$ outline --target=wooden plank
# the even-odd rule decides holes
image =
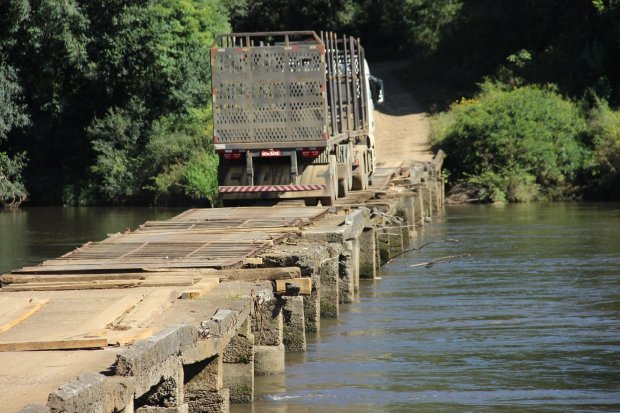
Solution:
[[[11,284],[22,284],[35,282],[67,282],[95,280],[99,281],[126,280],[144,279],[144,275],[140,273],[108,273],[74,274],[60,274],[7,274],[0,276],[0,283],[8,285]]]
[[[110,305],[94,317],[89,320],[80,327],[80,331],[88,334],[89,332],[104,329],[109,325],[114,323],[126,313],[132,309],[145,298],[145,294],[133,294],[129,294],[115,301]]]
[[[117,289],[143,287],[187,286],[191,285],[203,278],[189,275],[182,277],[152,277],[148,276],[143,279],[139,279],[119,281],[97,281],[75,282],[49,282],[37,283],[13,284],[3,287],[2,291],[10,292],[23,291],[54,291],[77,290],[106,289]]]
[[[230,281],[238,280],[240,281],[267,280],[288,279],[301,277],[301,270],[297,267],[280,267],[276,268],[265,268],[245,269],[223,270],[220,271],[221,275],[220,276],[223,280]]]
[[[119,273],[66,273],[22,274],[6,274],[0,277],[0,281],[6,285],[32,283],[48,283],[52,282],[61,283],[77,282],[96,281],[114,281],[141,280],[162,274],[168,277],[186,277],[191,270],[193,276],[203,278],[200,276],[212,273],[217,270],[206,268],[201,269],[183,268],[171,270],[167,268],[149,268],[141,272]]]
[[[166,288],[158,288],[150,292],[137,306],[115,321],[112,327],[114,329],[124,330],[138,328],[144,328],[148,326],[172,304],[177,298],[180,295],[176,289]]]
[[[108,332],[105,336],[108,346],[127,346],[134,343],[136,341],[147,338],[153,335],[153,328],[134,328],[124,331],[112,331]]]
[[[17,284],[13,284],[3,287],[1,291],[13,292],[24,291],[54,291],[77,290],[106,289],[133,288],[141,286],[142,280],[135,280],[133,281],[119,281],[111,283],[94,283],[90,282],[82,283],[77,282],[73,283],[37,283]]]
[[[28,318],[44,306],[50,299],[34,299],[20,298],[15,302],[7,305],[0,310],[3,312],[0,316],[0,333],[4,332],[12,328]],[[17,303],[18,300],[22,302]]]
[[[53,350],[89,349],[96,348],[102,348],[106,347],[108,342],[106,338],[82,338],[80,339],[71,339],[59,340],[41,341],[19,342],[10,342],[0,343],[0,352],[17,351],[30,351]]]
[[[299,295],[310,295],[312,292],[312,279],[309,277],[305,277],[303,278],[298,278],[286,280],[285,279],[275,280],[276,286],[276,292],[279,294],[286,294],[286,284],[292,284],[292,285],[300,288]]]
[[[205,278],[199,282],[189,289],[184,290],[181,294],[181,299],[198,299],[204,297],[207,293],[211,291],[218,286],[220,282],[219,278]]]

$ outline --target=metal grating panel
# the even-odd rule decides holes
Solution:
[[[213,73],[212,78],[214,94],[213,106],[215,135],[220,143],[236,143],[310,141],[322,140],[326,122],[327,106],[325,87],[325,66],[323,49],[308,45],[297,45],[293,47],[277,46],[243,48],[235,47],[213,49]]]

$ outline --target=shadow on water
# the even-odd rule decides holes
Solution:
[[[256,379],[256,401],[253,406],[234,406],[232,412],[483,412],[553,412],[620,411],[620,230],[620,204],[548,204],[544,205],[471,206],[448,208],[445,221],[425,227],[424,240],[458,238],[460,243],[436,244],[396,259],[382,269],[382,279],[362,284],[359,302],[344,307],[337,321],[322,322],[322,332],[309,340],[307,354],[287,355],[287,374]],[[471,254],[470,258],[441,263],[429,268],[409,266],[445,256]]]

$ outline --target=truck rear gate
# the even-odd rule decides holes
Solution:
[[[364,53],[357,40],[344,36],[338,39],[334,33],[321,33],[320,37],[313,31],[300,32],[244,33],[220,35],[211,51],[214,134],[215,149],[220,153],[220,192],[226,198],[252,197],[257,193],[264,193],[259,198],[328,197],[334,192],[337,181],[330,175],[337,174],[336,167],[330,163],[343,162],[342,158],[330,158],[339,143],[360,141],[363,145],[368,134],[367,89],[364,82],[365,74]],[[290,159],[288,177],[283,177],[279,165],[276,181],[271,182],[254,170],[256,162],[264,157]],[[317,156],[303,156],[311,151]]]

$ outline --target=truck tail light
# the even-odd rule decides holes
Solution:
[[[226,150],[222,152],[220,152],[220,156],[227,160],[238,160],[242,158],[242,153],[238,151]]]
[[[319,157],[322,151],[322,150],[315,148],[302,148],[301,153],[302,157],[309,158],[315,158]]]

